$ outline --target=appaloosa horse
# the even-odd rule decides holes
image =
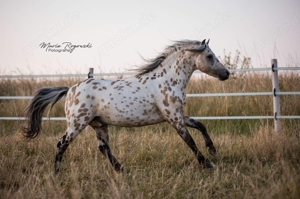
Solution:
[[[41,131],[41,119],[47,105],[51,104],[50,110],[57,101],[66,95],[65,108],[65,112],[67,120],[67,127],[66,132],[57,145],[58,150],[55,161],[55,171],[58,172],[62,157],[65,151],[69,145],[85,127],[89,125],[95,130],[98,141],[98,146],[100,150],[109,160],[116,171],[122,171],[123,167],[117,160],[112,153],[109,144],[108,125],[122,126],[127,127],[136,127],[166,122],[173,126],[181,137],[192,150],[200,164],[204,167],[209,168],[213,167],[211,163],[204,157],[198,149],[193,139],[188,132],[187,127],[196,128],[202,132],[206,145],[209,149],[210,154],[215,155],[216,150],[203,124],[189,117],[184,114],[184,107],[186,103],[186,87],[193,72],[197,69],[220,80],[225,80],[229,78],[230,73],[219,61],[209,47],[205,39],[201,42],[197,41],[183,40],[185,41],[179,41],[168,47],[154,59],[147,64],[137,69],[137,73],[134,77],[116,80],[91,79],[87,79],[75,85],[70,88],[66,87],[43,88],[38,90],[25,112],[28,119],[28,124],[24,131],[26,138],[35,138]]]

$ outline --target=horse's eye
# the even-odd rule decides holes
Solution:
[[[212,53],[211,55],[210,53],[207,57],[208,59],[212,59],[213,57]]]

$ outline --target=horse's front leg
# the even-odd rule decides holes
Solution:
[[[212,164],[206,159],[205,158],[199,150],[196,145],[195,142],[192,137],[189,133],[187,129],[184,124],[184,120],[180,121],[179,119],[179,122],[170,122],[170,123],[177,131],[177,132],[185,142],[191,149],[196,156],[198,161],[203,167],[208,168],[213,168]]]
[[[197,129],[197,130],[201,131],[205,141],[206,145],[209,149],[209,153],[214,156],[216,155],[216,150],[210,137],[207,132],[206,127],[200,122],[186,116],[185,115],[184,121],[186,126]]]

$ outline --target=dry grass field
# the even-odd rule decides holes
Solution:
[[[202,169],[191,151],[173,129],[167,123],[139,128],[130,128],[110,127],[110,142],[113,153],[126,169],[123,173],[115,173],[109,162],[98,150],[95,133],[89,128],[83,131],[69,147],[64,155],[60,174],[54,174],[54,160],[57,142],[64,132],[65,128],[65,121],[43,121],[43,132],[34,140],[25,140],[22,136],[20,128],[24,125],[22,121],[0,121],[0,198],[111,198],[248,198],[300,198],[300,124],[299,119],[293,120],[282,120],[282,129],[280,135],[273,132],[273,120],[222,120],[202,121],[206,126],[217,150],[217,156],[212,158],[207,151],[201,133],[191,128],[190,132],[199,148],[207,158],[215,164],[215,169]],[[259,96],[255,97],[223,97],[189,98],[186,108],[187,115],[198,116],[272,115],[272,96]],[[239,92],[249,92],[272,91],[271,79],[268,74],[250,73],[243,77],[231,78],[224,82],[209,78],[197,79],[192,79],[188,88],[188,93]],[[30,96],[39,88],[49,86],[70,86],[79,81],[79,78],[55,78],[46,80],[26,79],[0,79],[0,96],[12,96],[19,95]],[[0,100],[0,116],[22,116],[22,111],[28,104],[29,100]],[[300,96],[281,96],[281,115],[300,115]],[[280,72],[280,91],[300,91],[300,75],[296,73],[288,73]],[[63,107],[64,99],[55,105],[50,115],[56,117],[64,116]]]

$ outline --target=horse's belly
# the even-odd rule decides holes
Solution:
[[[154,124],[159,123],[165,121],[161,113],[157,108],[157,107],[149,105],[133,106],[127,106],[129,105],[121,106],[122,105],[115,107],[103,108],[99,115],[102,121],[108,124],[119,126],[142,126]]]
[[[109,124],[117,126],[132,127],[143,126],[155,124],[160,123],[165,121],[162,117],[158,116],[152,116],[150,117],[144,117],[140,118],[132,117],[125,117],[119,118],[112,120],[111,120]]]

